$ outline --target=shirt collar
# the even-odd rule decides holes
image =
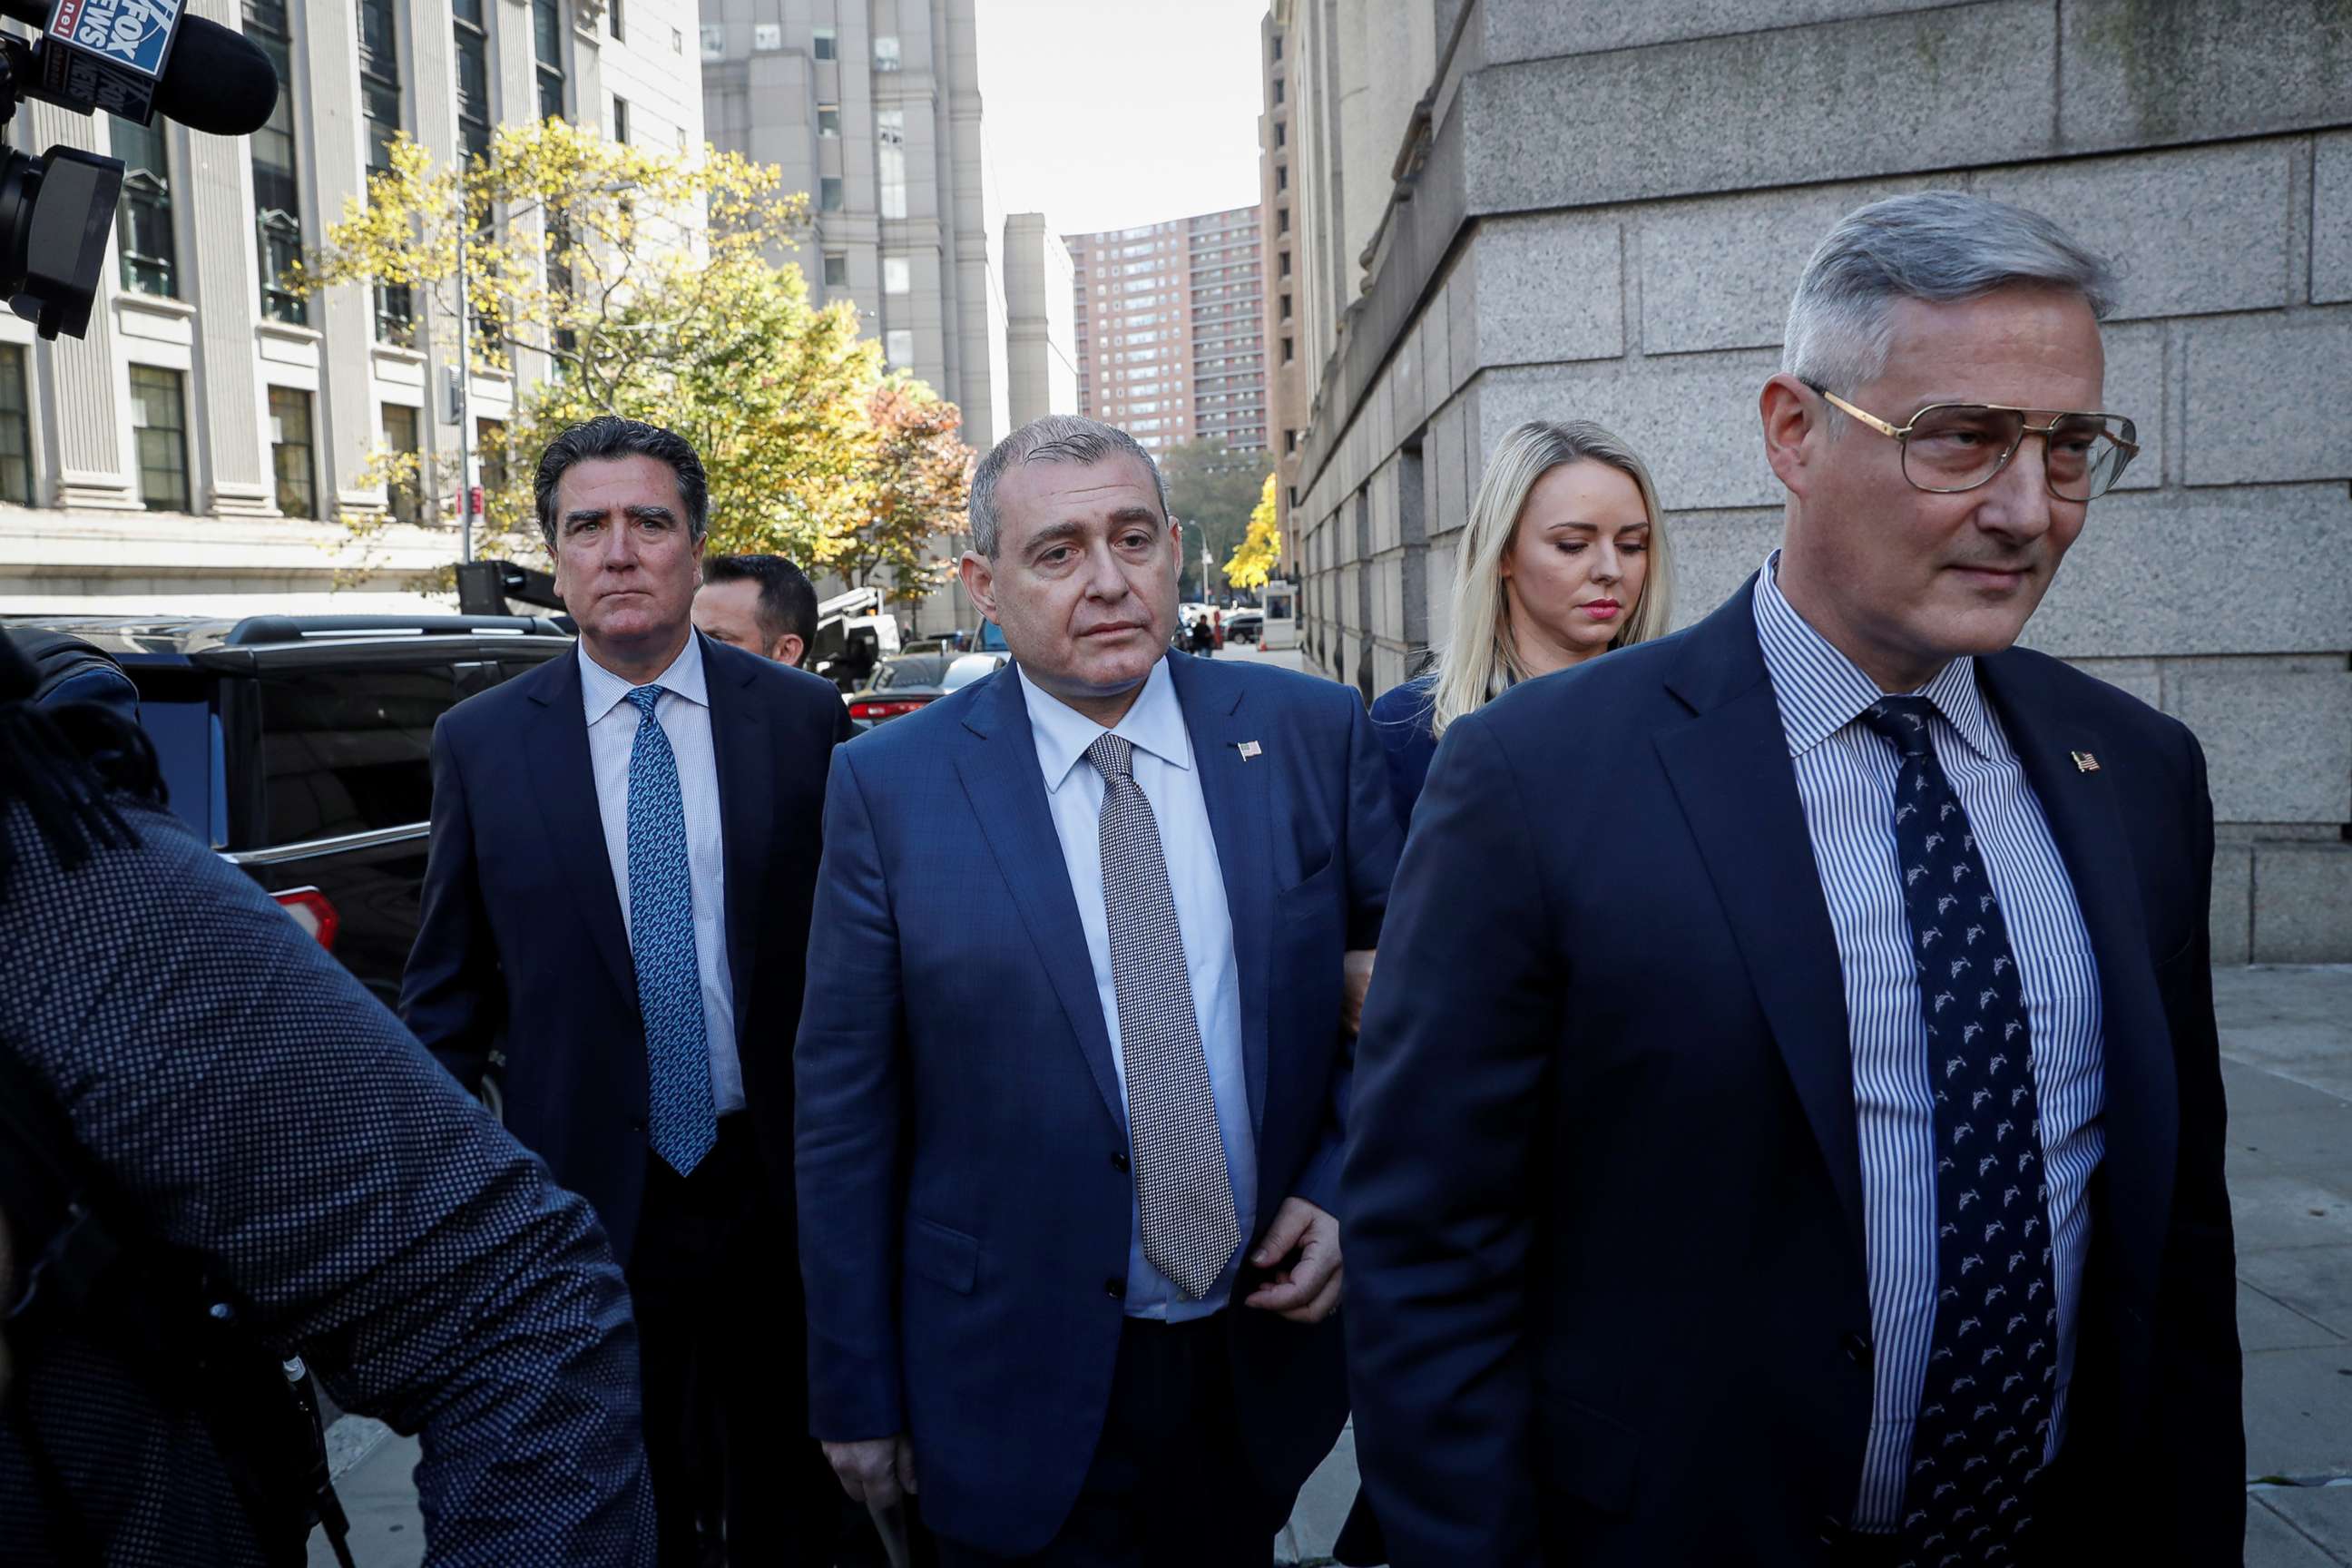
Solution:
[[[1759,573],[1753,603],[1759,640],[1791,757],[1802,755],[1854,720],[1882,696],[1876,683],[1809,624],[1789,603],[1776,583],[1780,552],[1775,550]],[[1966,656],[1952,660],[1919,691],[1967,745],[1982,756],[1996,755],[1991,720],[1975,677],[1975,658]]]
[[[578,644],[585,720],[592,727],[624,701],[635,686],[601,666],[590,654],[584,640]],[[683,647],[669,666],[650,683],[701,706],[708,708],[707,684],[698,633],[690,631]]]
[[[1048,794],[1057,793],[1085,752],[1107,729],[1040,689],[1015,662]],[[1170,765],[1189,771],[1192,761],[1189,736],[1165,658],[1155,665],[1136,701],[1110,731]]]

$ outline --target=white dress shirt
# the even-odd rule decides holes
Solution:
[[[745,1108],[727,953],[722,822],[707,687],[699,634],[690,633],[678,657],[651,683],[665,689],[655,708],[676,760],[689,858],[690,900],[716,1114],[724,1115]],[[640,721],[637,708],[625,700],[632,685],[597,664],[583,641],[579,646],[583,702],[593,773],[606,847],[625,931],[631,920],[628,837],[629,764]]]
[[[1218,854],[1184,718],[1164,658],[1154,668],[1137,701],[1110,731],[1132,742],[1132,773],[1151,806],[1167,867],[1243,1242],[1209,1293],[1191,1301],[1143,1256],[1139,1206],[1134,1212],[1124,1303],[1127,1315],[1177,1321],[1208,1316],[1227,1305],[1240,1258],[1255,1235],[1256,1175],[1255,1137],[1248,1100],[1232,925]],[[1106,729],[1039,689],[1017,667],[1057,837],[1081,921],[1124,1105],[1127,1090],[1101,869],[1099,816],[1106,785],[1084,753]]]
[[[1803,620],[1777,588],[1777,552],[1760,574],[1753,599],[1761,648],[1780,714],[1842,966],[1853,1061],[1874,1346],[1874,1412],[1853,1527],[1864,1531],[1894,1531],[1901,1516],[1913,1433],[1932,1344],[1937,1280],[1934,1113],[1923,1005],[1892,820],[1899,755],[1858,720],[1881,696],[1877,684]],[[1973,830],[2005,918],[2027,1012],[2053,1240],[2058,1376],[2045,1454],[2054,1455],[2064,1437],[2083,1271],[2091,1232],[2086,1186],[2104,1152],[2102,1000],[2095,957],[2072,884],[2043,812],[1995,711],[1979,692],[1972,658],[1949,663],[1921,692],[1934,706],[1930,742]]]

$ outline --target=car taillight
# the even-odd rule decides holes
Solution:
[[[856,701],[850,705],[850,716],[854,719],[875,721],[908,714],[919,710],[927,700],[899,700]]]
[[[340,918],[331,900],[316,887],[306,887],[277,892],[274,898],[299,927],[319,942],[322,949],[331,952],[339,931]]]

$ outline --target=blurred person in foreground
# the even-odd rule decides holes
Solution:
[[[1370,710],[1385,753],[1400,824],[1408,826],[1437,744],[1449,725],[1519,682],[1576,666],[1604,652],[1663,636],[1672,624],[1671,565],[1666,526],[1647,467],[1627,444],[1596,424],[1535,421],[1512,428],[1488,457],[1458,548],[1450,645],[1422,675],[1385,692]]]
[[[814,587],[801,569],[782,556],[768,553],[710,556],[704,562],[702,585],[695,592],[692,622],[707,637],[793,668],[803,668],[816,635],[818,610]]]
[[[1509,693],[1451,726],[1419,805],[1366,1022],[1346,1184],[1358,1453],[1398,1568],[1482,1563],[1952,1564],[2239,1561],[2246,1507],[2231,1228],[2208,944],[2211,815],[2201,750],[2186,729],[2105,683],[2013,644],[2092,512],[2137,450],[2132,421],[2105,410],[2100,321],[2114,299],[2107,268],[2048,219],[1977,197],[1930,192],[1874,203],[1839,222],[1806,265],[1760,409],[1766,457],[1788,493],[1782,545],[1731,599],[1696,627]]]
[[[696,634],[689,618],[700,575],[709,499],[698,454],[672,431],[607,415],[568,430],[549,446],[536,476],[539,521],[555,563],[556,585],[581,630],[575,656],[551,660],[451,709],[435,729],[432,835],[419,934],[403,981],[402,1009],[418,1036],[469,1089],[498,1081],[509,1129],[595,1205],[628,1275],[641,1339],[647,1459],[660,1507],[664,1568],[697,1563],[695,1382],[722,1402],[728,1552],[748,1563],[828,1563],[841,1514],[829,1472],[802,1429],[803,1349],[793,1237],[790,1037],[798,1012],[828,757],[849,721],[829,683]]]
[[[423,1436],[417,1475],[428,1564],[643,1564],[653,1558],[653,1507],[639,1446],[635,1343],[625,1287],[592,1212],[467,1100],[383,1007],[243,874],[226,865],[164,807],[145,740],[127,721],[90,704],[35,711],[33,668],[0,643],[0,1021],[7,1091],[0,1120],[0,1309],[8,1316],[0,1395],[0,1535],[10,1564],[279,1564],[304,1561],[316,1427],[291,1402],[281,1361],[299,1354],[340,1405]]]
[[[1057,416],[1015,431],[977,467],[962,582],[1010,646],[1014,664],[839,750],[826,799],[825,855],[796,1061],[803,1264],[809,1289],[813,1422],[847,1489],[872,1503],[914,1491],[947,1564],[1264,1566],[1302,1481],[1332,1447],[1347,1409],[1338,1321],[1344,1267],[1333,1186],[1345,1126],[1350,1050],[1341,1016],[1342,951],[1374,942],[1399,840],[1367,714],[1349,689],[1293,673],[1171,651],[1181,542],[1150,456],[1122,430]]]

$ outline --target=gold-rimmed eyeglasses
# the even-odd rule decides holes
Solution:
[[[2053,497],[2077,502],[2092,500],[2112,489],[2138,451],[2134,421],[2117,415],[2094,412],[2053,412],[2046,425],[2029,423],[2031,409],[1978,404],[1937,404],[1922,409],[1900,427],[1821,387],[1814,388],[1826,401],[1870,428],[1899,442],[1904,476],[1914,488],[1932,493],[1957,493],[1983,486],[2006,468],[2028,435],[2042,436],[2046,483]]]

